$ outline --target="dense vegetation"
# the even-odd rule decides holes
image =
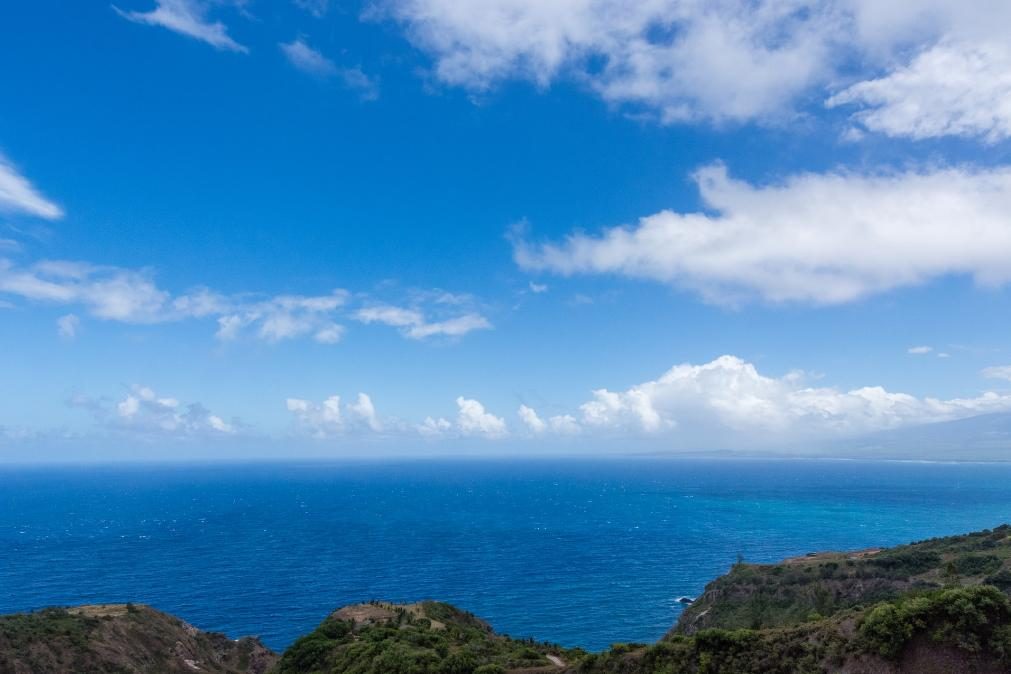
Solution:
[[[883,602],[865,611],[847,611],[839,615],[787,628],[752,630],[705,629],[691,636],[676,635],[649,647],[616,647],[607,652],[586,657],[579,665],[580,672],[599,674],[809,674],[819,672],[865,672],[925,674],[929,672],[1011,672],[1011,599],[992,586],[973,586],[911,595],[894,602]]]
[[[553,666],[545,654],[569,658],[574,657],[560,648],[494,634],[488,625],[470,614],[443,603],[429,602],[407,606],[398,606],[376,602],[369,605],[345,608],[328,617],[315,631],[295,642],[284,654],[276,671],[281,674],[493,674],[514,670]]]
[[[144,606],[126,605],[85,606],[73,609],[54,608],[32,613],[0,616],[0,674],[41,674],[49,672],[86,672],[90,674],[167,674],[200,671],[212,674],[265,674],[276,661],[276,656],[254,639],[231,640],[220,634],[202,632],[176,618]]]
[[[834,615],[841,611],[896,599],[908,593],[954,586],[968,586],[986,583],[1006,591],[1011,588],[1011,527],[1005,525],[995,529],[959,536],[933,539],[885,550],[854,553],[827,553],[793,559],[774,565],[736,564],[728,574],[710,583],[699,600],[684,612],[675,630],[679,634],[689,634],[709,627],[758,629],[794,625],[810,620]]]

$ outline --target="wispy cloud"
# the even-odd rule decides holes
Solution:
[[[329,8],[329,0],[294,0],[294,4],[301,9],[318,18],[323,17],[327,12]]]
[[[17,169],[6,157],[0,154],[0,212],[25,214],[49,220],[54,220],[63,217],[63,210],[57,205],[41,194]],[[0,249],[17,243],[4,238]]]
[[[155,8],[148,11],[125,11],[113,5],[113,9],[122,17],[135,23],[158,26],[209,44],[219,50],[247,53],[248,48],[237,42],[229,35],[227,27],[221,21],[212,21],[207,18],[207,5],[200,0],[156,0]]]
[[[138,436],[152,438],[213,436],[219,437],[236,434],[243,425],[237,420],[227,421],[209,410],[200,403],[183,404],[176,398],[158,395],[149,387],[137,385],[130,388],[126,395],[119,399],[95,398],[77,393],[67,402],[70,406],[88,411],[102,429],[119,432],[127,432]]]
[[[342,340],[347,328],[339,321],[350,318],[363,323],[377,323],[398,328],[405,337],[418,340],[434,337],[461,337],[475,330],[491,329],[491,323],[472,308],[472,297],[437,291],[414,292],[410,308],[372,303],[362,307],[361,302],[374,302],[341,288],[319,295],[284,294],[266,297],[250,293],[224,294],[205,287],[197,287],[176,295],[158,286],[151,271],[96,265],[74,261],[42,261],[22,267],[7,259],[0,258],[0,297],[5,295],[39,303],[80,308],[93,318],[132,324],[158,324],[200,319],[214,320],[217,325],[215,337],[224,343],[248,336],[272,343],[299,338],[310,338],[321,344],[334,344]],[[74,314],[72,331],[69,324],[60,327],[63,332],[76,332],[80,320]],[[426,317],[426,304],[436,314],[433,318]],[[359,306],[350,305],[356,299]]]
[[[304,72],[321,77],[329,77],[337,74],[338,68],[334,62],[322,55],[322,53],[310,46],[303,38],[299,37],[289,43],[280,43],[279,46],[282,52],[291,64]]]
[[[907,353],[913,355],[925,355],[930,353],[933,351],[933,347],[924,345],[907,348]]]
[[[1005,366],[991,366],[982,370],[982,375],[987,378],[992,379],[1001,379],[1011,381],[1011,365]]]
[[[341,67],[308,44],[301,36],[289,43],[280,43],[279,46],[283,54],[294,67],[313,76],[325,79],[337,79],[344,87],[357,93],[362,100],[367,101],[376,100],[379,96],[379,84],[377,79],[370,77],[359,67]]]
[[[354,318],[363,323],[378,323],[399,328],[404,335],[412,339],[423,339],[440,336],[447,337],[459,337],[476,330],[492,329],[491,323],[482,315],[475,313],[468,313],[443,320],[429,321],[421,311],[415,308],[407,308],[389,305],[377,305],[363,308],[354,313]]]
[[[367,75],[359,66],[339,68],[338,77],[346,88],[357,93],[360,99],[364,101],[373,101],[379,99],[380,91],[379,81],[376,77]]]
[[[80,319],[74,314],[67,314],[57,319],[57,330],[60,337],[67,340],[72,340],[76,338],[80,323]]]

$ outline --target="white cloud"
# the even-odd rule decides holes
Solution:
[[[335,395],[329,397],[319,404],[303,399],[289,398],[285,401],[287,410],[294,415],[297,425],[315,437],[323,438],[342,433],[344,429],[344,422],[341,407],[340,396]]]
[[[535,410],[525,405],[521,405],[518,411],[518,415],[528,430],[537,435],[549,432],[561,435],[573,435],[581,432],[582,428],[578,421],[572,415],[555,415],[546,420],[541,419]]]
[[[204,42],[220,50],[247,53],[248,49],[231,38],[225,25],[219,21],[211,21],[207,19],[207,5],[200,0],[156,0],[156,7],[148,12],[122,10],[114,6],[115,11],[127,20],[137,23],[163,27],[167,29]]]
[[[781,112],[802,91],[825,78],[827,46],[837,22],[830,13],[804,10],[815,3],[774,1],[754,3],[743,0],[710,3],[676,0],[629,3],[618,0],[570,0],[546,3],[536,0],[483,0],[462,3],[451,0],[394,0],[383,5],[386,14],[403,24],[411,41],[434,57],[436,76],[443,82],[481,92],[508,78],[528,79],[545,88],[557,78],[572,76],[610,102],[639,104],[655,110],[662,120],[672,121],[701,116],[740,121]]]
[[[987,378],[992,379],[1003,379],[1011,382],[1011,366],[991,366],[982,370],[982,375]]]
[[[303,71],[319,77],[328,77],[337,74],[338,70],[336,65],[317,50],[308,45],[303,38],[299,37],[289,43],[280,43],[279,45],[282,51],[292,65]]]
[[[202,287],[177,297],[158,287],[148,272],[69,261],[42,261],[26,267],[17,267],[8,260],[0,259],[0,293],[18,296],[28,300],[60,305],[80,305],[96,318],[136,324],[149,324],[214,317],[218,324],[217,337],[224,341],[236,339],[246,332],[271,343],[310,335],[319,343],[334,344],[342,338],[344,328],[332,321],[351,294],[339,288],[324,296],[282,295],[258,301],[247,296],[225,296]]]
[[[75,338],[80,324],[79,318],[73,314],[67,314],[57,319],[57,328],[59,336],[64,339],[71,340]]]
[[[370,397],[364,393],[359,393],[354,403],[342,404],[340,395],[332,395],[319,404],[304,399],[290,398],[286,399],[286,408],[293,415],[297,427],[303,432],[317,438],[327,438],[342,435],[357,430],[382,431],[383,427]]]
[[[602,430],[640,431],[650,434],[671,433],[687,442],[712,442],[712,437],[733,438],[735,444],[744,444],[857,434],[909,425],[957,419],[990,412],[1011,411],[1011,396],[988,392],[973,398],[943,400],[890,392],[879,386],[869,386],[842,392],[834,387],[807,387],[803,376],[796,373],[777,378],[760,374],[754,365],[732,356],[723,356],[703,365],[684,364],[673,367],[659,378],[619,391],[600,389],[593,392],[593,398],[580,408],[582,426]]]
[[[925,355],[933,351],[932,346],[917,346],[911,347],[907,349],[907,353],[914,355]]]
[[[93,317],[132,324],[154,324],[196,319],[213,319],[217,322],[216,338],[225,342],[248,336],[273,343],[300,338],[310,338],[321,344],[334,344],[342,340],[346,330],[337,320],[348,316],[362,323],[379,323],[398,328],[405,337],[418,340],[433,337],[461,337],[473,331],[492,328],[488,319],[468,308],[475,303],[472,297],[439,291],[415,291],[412,300],[419,305],[424,303],[439,318],[430,318],[419,308],[404,308],[387,305],[372,305],[357,309],[347,306],[354,298],[361,307],[363,295],[353,296],[348,290],[338,289],[322,295],[283,294],[266,298],[248,293],[225,295],[201,286],[177,296],[159,287],[148,270],[137,270],[72,261],[42,261],[22,267],[0,256],[0,304],[6,295],[46,304],[81,307]]]
[[[406,337],[413,339],[423,339],[436,336],[459,337],[475,330],[489,329],[493,326],[485,317],[473,312],[438,321],[429,322],[420,310],[387,305],[377,305],[360,309],[354,315],[357,320],[366,324],[379,323],[399,328]]]
[[[453,427],[451,422],[443,418],[434,418],[429,416],[425,418],[424,422],[417,427],[419,434],[425,437],[438,438],[443,436],[451,432]]]
[[[1011,5],[1001,0],[913,0],[889,3],[878,0],[654,0],[632,3],[615,0],[471,0],[381,0],[367,16],[392,19],[402,25],[409,40],[432,57],[436,79],[480,93],[508,80],[528,80],[543,88],[560,79],[576,81],[606,101],[645,110],[664,123],[703,118],[719,121],[786,120],[810,102],[823,99],[829,91],[846,90],[831,103],[861,103],[877,108],[856,116],[866,128],[915,137],[944,134],[1008,137],[1006,27],[1011,24]]]
[[[227,422],[221,417],[212,413],[199,403],[184,405],[174,398],[158,396],[152,389],[142,386],[133,386],[124,398],[111,405],[105,400],[96,399],[76,394],[69,402],[71,406],[88,410],[102,426],[110,430],[134,433],[143,436],[189,437],[207,435],[216,436],[237,434],[237,422]]]
[[[144,273],[125,269],[93,266],[85,263],[61,261],[44,261],[27,268],[18,268],[6,260],[0,260],[0,292],[15,295],[31,300],[57,304],[79,304],[85,306],[91,314],[99,318],[137,323],[161,322],[171,310],[169,294],[159,289]]]
[[[414,339],[423,339],[434,336],[456,337],[465,335],[476,330],[490,329],[493,325],[485,318],[478,314],[471,313],[449,319],[430,323],[424,323],[410,326],[407,331],[407,335]]]
[[[346,304],[350,294],[343,289],[337,289],[326,296],[283,295],[257,302],[249,302],[226,308],[228,312],[218,318],[217,338],[223,341],[232,341],[248,330],[255,336],[270,343],[311,335],[318,343],[331,344],[338,342],[343,336],[344,328],[333,322],[331,317]]]
[[[548,284],[540,284],[530,281],[529,286],[532,293],[539,294],[544,293],[548,291]]]
[[[28,179],[21,175],[15,166],[0,153],[0,212],[13,213],[21,213],[50,220],[54,220],[63,217],[63,212],[61,208],[38,192]],[[11,240],[4,239],[5,244]]]
[[[343,326],[333,323],[329,323],[319,328],[314,335],[314,340],[323,344],[334,344],[339,342],[343,337],[345,330]]]
[[[829,107],[853,104],[862,104],[866,109],[853,115],[853,119],[863,128],[891,136],[902,136],[918,139],[943,136],[981,137],[991,143],[1011,137],[1011,48],[1003,41],[990,43],[944,42],[923,51],[907,65],[899,67],[880,78],[856,83],[828,99]]]
[[[542,433],[547,429],[547,425],[537,414],[535,410],[525,405],[520,405],[518,411],[518,415],[524,424],[534,433]]]
[[[458,410],[456,426],[460,433],[466,436],[480,436],[490,438],[499,438],[509,434],[504,420],[486,411],[483,405],[477,400],[465,398],[461,396],[456,399]]]
[[[373,431],[378,432],[383,429],[383,425],[380,421],[370,397],[364,393],[359,393],[356,401],[347,406],[349,412],[352,417],[366,426]]]
[[[564,274],[605,273],[658,281],[698,292],[712,302],[736,302],[756,297],[773,302],[843,303],[896,288],[918,285],[946,275],[965,275],[986,286],[1002,286],[1011,278],[1011,168],[975,169],[963,167],[865,175],[843,172],[795,175],[777,184],[755,185],[730,178],[722,163],[701,168],[695,175],[706,212],[682,213],[666,210],[640,219],[637,225],[607,229],[597,236],[575,233],[559,244],[534,245],[522,240],[515,243],[515,259],[524,269]]]

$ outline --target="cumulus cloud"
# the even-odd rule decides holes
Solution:
[[[635,436],[656,438],[672,449],[787,447],[795,443],[824,441],[910,426],[961,419],[993,412],[1011,412],[1011,395],[986,392],[974,397],[946,399],[919,397],[872,385],[844,391],[830,386],[812,386],[803,372],[793,372],[778,377],[761,374],[753,364],[729,354],[700,365],[688,364],[676,365],[659,377],[622,390],[596,389],[574,414],[557,415],[544,420],[533,408],[522,404],[516,412],[524,430],[534,438],[578,434],[591,439]],[[984,376],[1011,380],[1011,367],[996,367],[983,370]],[[444,421],[440,434],[452,432],[454,425]]]
[[[441,417],[428,417],[419,425],[414,428],[422,437],[433,438],[456,437],[476,437],[488,439],[499,439],[508,435],[509,431],[505,420],[487,411],[483,404],[477,400],[459,396],[456,400],[458,411],[455,420],[451,421]]]
[[[545,88],[561,78],[578,82],[608,102],[646,110],[662,122],[698,119],[738,121],[788,118],[807,103],[856,80],[873,80],[886,72],[881,85],[860,85],[833,101],[881,106],[883,97],[892,110],[857,116],[868,127],[911,135],[927,132],[990,134],[1006,122],[977,121],[987,113],[969,110],[972,105],[999,101],[1007,70],[989,49],[1005,43],[1006,26],[1011,24],[1011,7],[999,0],[966,3],[955,0],[919,0],[888,4],[875,0],[729,0],[708,3],[695,0],[661,0],[633,3],[611,0],[567,0],[558,3],[533,0],[383,0],[369,16],[390,18],[402,25],[409,40],[432,57],[436,79],[480,93],[508,80],[521,79]],[[947,44],[986,46],[966,60],[930,51]],[[951,106],[951,112],[911,112],[919,102]],[[967,89],[970,82],[973,92],[963,101],[956,94]],[[1007,120],[1006,109],[994,114]]]
[[[432,438],[439,438],[451,432],[453,428],[453,424],[449,421],[441,417],[435,418],[428,416],[416,429],[422,436]]]
[[[340,396],[334,395],[317,404],[304,399],[290,398],[286,399],[286,409],[294,415],[297,425],[315,437],[324,438],[342,432],[344,427]]]
[[[70,406],[88,410],[102,426],[109,430],[130,432],[142,435],[179,437],[232,435],[238,433],[238,421],[230,422],[215,414],[199,403],[183,404],[175,398],[157,395],[151,388],[143,386],[133,386],[123,398],[113,403],[105,399],[97,399],[78,394],[72,397],[69,402]]]
[[[547,429],[547,425],[538,415],[535,410],[525,405],[521,405],[518,410],[518,415],[526,426],[534,433],[542,433]]]
[[[521,405],[517,413],[522,422],[531,433],[538,435],[549,432],[561,435],[571,435],[581,432],[582,428],[576,418],[570,415],[554,415],[545,420],[541,419],[535,410],[526,405]]]
[[[474,399],[468,399],[461,396],[456,399],[458,410],[456,425],[457,429],[464,435],[471,436],[481,436],[491,438],[500,438],[508,434],[506,423],[502,418],[488,412],[480,402]]]
[[[49,220],[54,220],[63,216],[63,210],[57,205],[41,194],[17,169],[7,158],[0,154],[0,212],[25,214]]]
[[[450,337],[459,337],[476,330],[490,329],[492,325],[484,316],[472,312],[442,320],[429,321],[420,309],[399,307],[390,305],[376,305],[360,309],[354,315],[357,320],[363,323],[379,323],[399,328],[406,337],[419,340],[437,336]]]
[[[57,319],[57,328],[59,336],[64,339],[71,340],[75,338],[80,324],[79,318],[73,314],[67,314]]]
[[[704,440],[706,433],[716,431],[741,443],[757,442],[763,439],[796,439],[856,434],[910,425],[958,419],[990,412],[1011,411],[1011,396],[987,392],[975,397],[944,400],[891,392],[879,386],[869,386],[846,391],[830,387],[809,387],[803,374],[793,373],[780,377],[761,375],[754,365],[734,356],[723,356],[703,365],[684,364],[673,367],[657,379],[618,392],[599,388],[580,409],[582,426],[599,430],[633,430],[649,434],[668,433],[690,440]]]
[[[844,390],[829,386],[814,386],[802,371],[775,377],[760,373],[754,364],[728,354],[703,364],[682,364],[673,367],[659,377],[621,390],[601,388],[592,391],[589,399],[571,413],[542,418],[530,405],[520,405],[517,411],[521,436],[540,438],[578,435],[589,440],[622,437],[656,438],[673,449],[785,447],[793,443],[825,441],[903,427],[961,419],[994,412],[1011,412],[1011,394],[985,392],[973,397],[943,399],[890,391],[879,385]],[[423,436],[433,438],[474,437],[501,438],[511,434],[505,420],[489,412],[478,400],[459,397],[457,418],[427,417],[415,430]],[[1011,380],[1011,367],[996,367],[983,370],[984,376]]]
[[[348,405],[348,410],[351,417],[373,431],[378,432],[383,430],[383,426],[378,417],[374,406],[370,397],[364,393],[359,393],[355,402]]]
[[[945,136],[980,137],[991,143],[1011,137],[1011,48],[1003,41],[986,43],[946,42],[932,46],[919,54],[907,65],[901,66],[882,77],[856,83],[828,99],[827,106],[860,105],[866,109],[853,114],[854,121],[864,129],[889,135],[917,139]]]
[[[946,275],[966,275],[985,286],[1002,286],[1011,279],[1011,168],[979,169],[960,167],[864,175],[848,172],[794,175],[776,184],[756,185],[731,178],[722,163],[703,167],[695,176],[706,211],[683,213],[667,210],[641,218],[636,225],[610,228],[597,235],[574,233],[560,243],[532,244],[521,238],[515,242],[514,256],[523,269],[572,274],[612,274],[657,281],[697,292],[710,301],[731,303],[756,298],[772,302],[841,303],[897,288],[918,285]]]
[[[305,399],[291,398],[286,399],[286,408],[293,415],[297,429],[314,437],[322,439],[341,435],[358,430],[377,432],[383,431],[383,425],[378,416],[370,396],[364,393],[359,393],[355,401],[349,404],[342,404],[340,395],[330,396],[319,404]]]
[[[982,375],[987,378],[992,379],[1001,379],[1011,381],[1011,365],[1007,366],[991,366],[982,370]]]
[[[207,18],[207,5],[200,0],[156,0],[155,8],[148,11],[125,11],[114,6],[115,11],[124,18],[135,23],[158,26],[209,44],[219,50],[247,53],[248,49],[230,37],[226,25],[219,21],[212,21]]]

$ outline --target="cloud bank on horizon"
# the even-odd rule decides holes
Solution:
[[[328,0],[294,0],[276,14],[249,0],[124,0],[106,8],[104,29],[182,44],[195,92],[215,89],[213,77],[192,64],[226,63],[255,82],[259,75],[291,78],[291,96],[313,96],[333,126],[316,126],[298,105],[278,110],[293,144],[334,134],[347,154],[311,150],[320,163],[298,162],[286,143],[236,133],[262,153],[241,160],[268,167],[256,184],[255,172],[211,154],[202,159],[240,183],[251,204],[278,184],[288,187],[264,218],[305,238],[292,248],[263,235],[269,228],[217,229],[221,216],[173,218],[157,207],[122,211],[149,229],[162,218],[180,229],[207,229],[215,265],[167,268],[155,243],[99,259],[130,223],[110,225],[81,194],[96,183],[52,169],[53,152],[33,155],[30,128],[17,152],[0,142],[0,314],[13,324],[39,315],[62,350],[90,341],[94,371],[119,367],[100,341],[110,329],[148,329],[130,345],[137,359],[117,374],[121,395],[91,397],[72,393],[68,407],[88,418],[84,432],[114,438],[193,441],[227,438],[285,439],[340,446],[365,439],[394,447],[406,438],[423,446],[469,442],[484,447],[524,441],[532,446],[632,438],[670,448],[751,448],[824,440],[1011,411],[1009,343],[974,345],[996,322],[984,314],[986,297],[1004,305],[1011,284],[1011,3],[983,0],[378,0],[339,13]],[[601,213],[567,202],[546,188],[544,175],[577,182],[603,169],[578,166],[578,160],[542,175],[521,161],[507,162],[507,179],[487,179],[516,201],[508,220],[485,206],[502,195],[458,178],[437,186],[449,209],[409,191],[462,157],[481,157],[480,172],[513,147],[474,144],[484,124],[495,130],[489,110],[529,112],[540,100],[590,101],[609,112],[584,138],[604,137],[607,126],[622,126],[626,135],[612,147],[614,164],[645,162],[658,138],[683,133],[685,158],[669,157],[670,182],[690,177],[688,196],[624,194],[629,182],[585,194]],[[933,299],[967,311],[937,318],[938,333],[901,333],[887,346],[915,374],[835,371],[837,387],[800,371],[778,376],[759,372],[750,325],[738,322],[735,349],[714,345],[709,322],[753,311],[768,333],[790,311],[803,334],[809,328],[825,337],[847,322],[841,313],[891,301],[910,320],[928,316]],[[143,341],[160,330],[199,353],[206,373],[242,351],[242,367],[270,373],[286,390],[230,391],[243,402],[223,412],[154,392],[180,385],[171,360]],[[312,193],[338,193],[350,205],[325,224],[363,253],[339,267],[315,256],[321,235],[303,222]],[[553,354],[631,351],[623,361],[631,372],[656,372],[671,362],[683,363],[637,385],[588,359],[555,376]],[[374,156],[389,169],[369,204],[327,171]],[[228,129],[202,129],[184,96],[163,112],[165,124],[211,147]],[[264,244],[256,271],[228,279],[229,254]],[[762,163],[773,148],[802,146],[817,135],[822,153]],[[501,249],[500,265],[462,271],[477,249]],[[793,366],[791,345],[770,340],[775,372]],[[20,441],[36,432],[8,421],[0,427],[0,444]],[[639,324],[586,320],[577,311],[638,316]],[[109,377],[64,384],[65,390],[114,390]],[[341,90],[358,112],[353,125],[328,96]],[[803,359],[832,358],[843,339],[860,340],[858,329]],[[529,155],[547,162],[573,151],[563,144]],[[272,275],[270,266],[283,255],[300,273]],[[685,336],[657,368],[658,345]],[[523,200],[552,202],[527,220]],[[397,412],[385,415],[374,401],[398,397]],[[675,303],[681,319],[655,326]],[[66,155],[76,161],[95,150],[74,146]],[[354,137],[368,136],[366,152],[352,153]],[[400,286],[399,274],[434,279]],[[278,171],[298,174],[299,184],[276,179]],[[466,148],[441,165],[432,156]],[[386,41],[371,54],[367,47],[381,33]],[[915,308],[903,293],[924,292]],[[302,372],[306,386],[281,375]]]
[[[778,377],[761,374],[753,364],[727,354],[705,364],[678,364],[656,378],[622,390],[596,389],[576,409],[542,418],[535,408],[521,403],[511,417],[498,415],[476,399],[457,396],[455,417],[427,416],[419,422],[381,415],[370,395],[361,391],[349,402],[336,393],[319,402],[291,396],[282,402],[291,419],[285,437],[329,445],[336,441],[351,446],[385,441],[390,448],[416,447],[413,441],[463,443],[479,453],[511,439],[540,448],[559,442],[591,447],[620,438],[637,437],[663,449],[700,451],[731,448],[742,450],[784,449],[806,441],[815,452],[831,440],[932,423],[960,420],[984,414],[1011,412],[1011,394],[988,391],[974,397],[949,399],[922,398],[872,385],[851,390],[812,385],[811,375],[794,371]],[[159,395],[146,386],[133,385],[119,398],[74,394],[66,404],[90,414],[95,425],[91,431],[152,443],[161,441],[204,440],[233,436],[267,440],[271,433],[236,416],[227,421],[198,402],[183,403],[172,397]],[[1008,368],[991,368],[986,377],[1011,379]]]

